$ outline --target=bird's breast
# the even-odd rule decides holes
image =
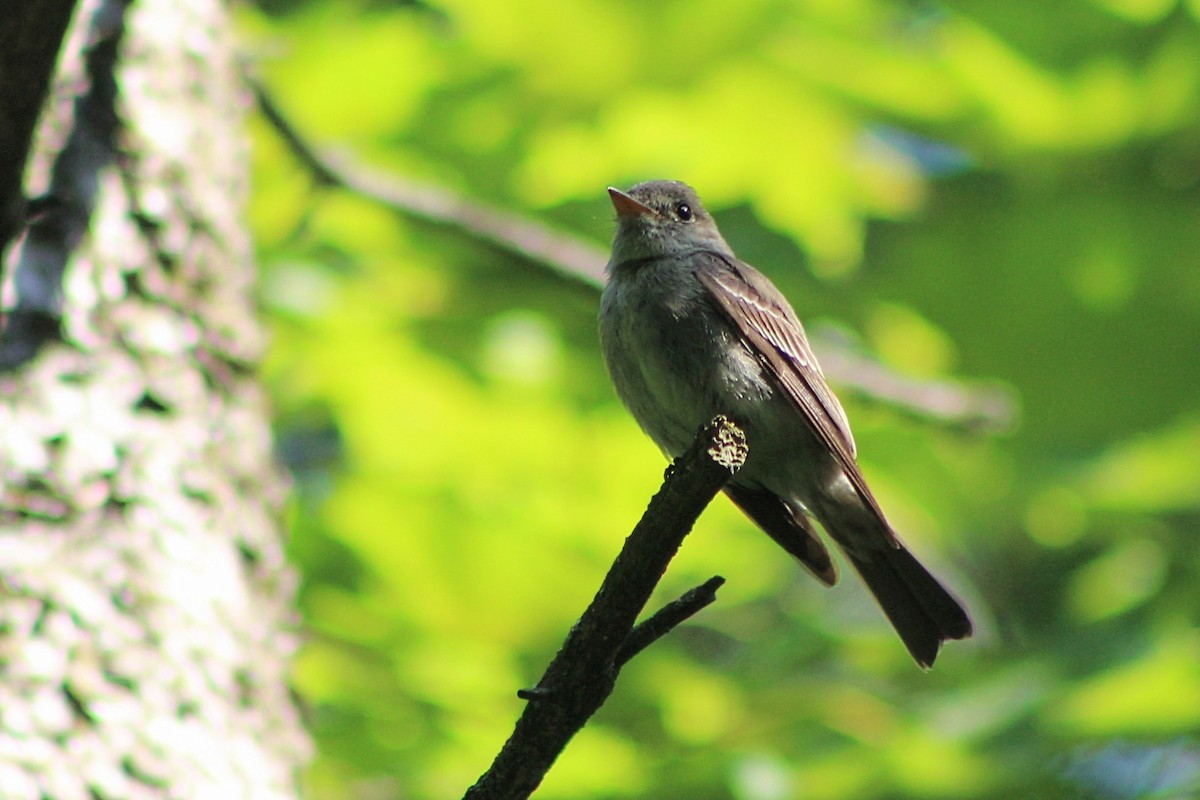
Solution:
[[[674,282],[664,281],[661,275],[647,274],[615,278],[605,290],[600,317],[601,339],[606,362],[618,394],[643,429],[669,456],[679,455],[691,443],[700,426],[718,414],[744,419],[772,393],[757,359],[743,344],[708,298],[703,286],[691,274],[674,276]]]

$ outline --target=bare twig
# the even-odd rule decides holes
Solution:
[[[478,239],[549,267],[564,276],[597,286],[604,282],[603,269],[608,256],[603,250],[566,232],[558,231],[520,215],[472,200],[439,187],[421,184],[351,163],[347,158],[335,159],[317,152],[291,124],[259,82],[248,75],[247,80],[264,115],[295,155],[321,184],[346,189],[406,215],[437,224],[449,225]]]
[[[996,381],[983,382],[979,381],[914,379],[895,372],[830,332],[818,328],[810,332],[813,348],[818,353],[822,370],[832,383],[870,402],[882,402],[902,413],[921,419],[937,421],[946,426],[972,431],[1002,432],[1014,426],[1019,416],[1019,402],[1014,390]]]
[[[725,579],[719,576],[715,576],[702,584],[690,590],[680,597],[660,609],[647,619],[636,625],[630,633],[615,657],[615,664],[619,668],[638,654],[686,620],[715,601],[717,590],[725,583]]]
[[[625,543],[595,597],[534,689],[520,693],[530,701],[492,765],[466,793],[465,800],[518,800],[532,794],[564,746],[610,695],[620,668],[628,658],[707,603],[717,585],[714,580],[675,603],[650,619],[633,645],[628,645],[634,622],[699,514],[743,463],[747,452],[743,432],[720,416],[702,430],[690,449],[674,463],[661,488]]]

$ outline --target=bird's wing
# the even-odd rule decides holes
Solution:
[[[698,260],[709,260],[698,265],[696,276],[733,328],[757,356],[765,371],[784,391],[834,457],[863,500],[883,519],[883,515],[856,463],[856,448],[844,410],[827,385],[797,317],[785,298],[768,279],[751,266],[714,252],[695,254]]]

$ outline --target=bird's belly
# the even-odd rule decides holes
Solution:
[[[652,320],[634,320],[625,331],[629,343],[623,350],[629,363],[622,369],[613,369],[614,381],[624,401],[645,431],[668,455],[675,456],[683,452],[694,439],[700,427],[720,413],[737,420],[750,420],[761,404],[770,400],[773,393],[756,358],[724,328],[713,330],[705,326],[704,320],[674,320],[659,322]]]
[[[752,413],[741,419],[747,437],[748,453],[746,461],[738,476],[738,481],[760,486],[811,509],[813,497],[825,493],[828,486],[837,481],[842,471],[826,444],[819,441],[817,434],[800,409],[781,391],[755,406]]]

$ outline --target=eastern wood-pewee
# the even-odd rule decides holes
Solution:
[[[683,453],[704,423],[723,413],[745,430],[749,451],[748,460],[725,490],[735,504],[827,586],[837,582],[836,567],[811,522],[814,516],[852,562],[919,665],[930,668],[944,640],[970,637],[973,627],[963,607],[912,555],[891,528],[858,467],[855,444],[842,407],[825,382],[797,316],[785,298],[765,276],[736,258],[692,188],[677,181],[650,181],[624,192],[608,189],[617,213],[617,226],[599,318],[600,337],[607,365],[618,394],[645,431],[670,458]]]

